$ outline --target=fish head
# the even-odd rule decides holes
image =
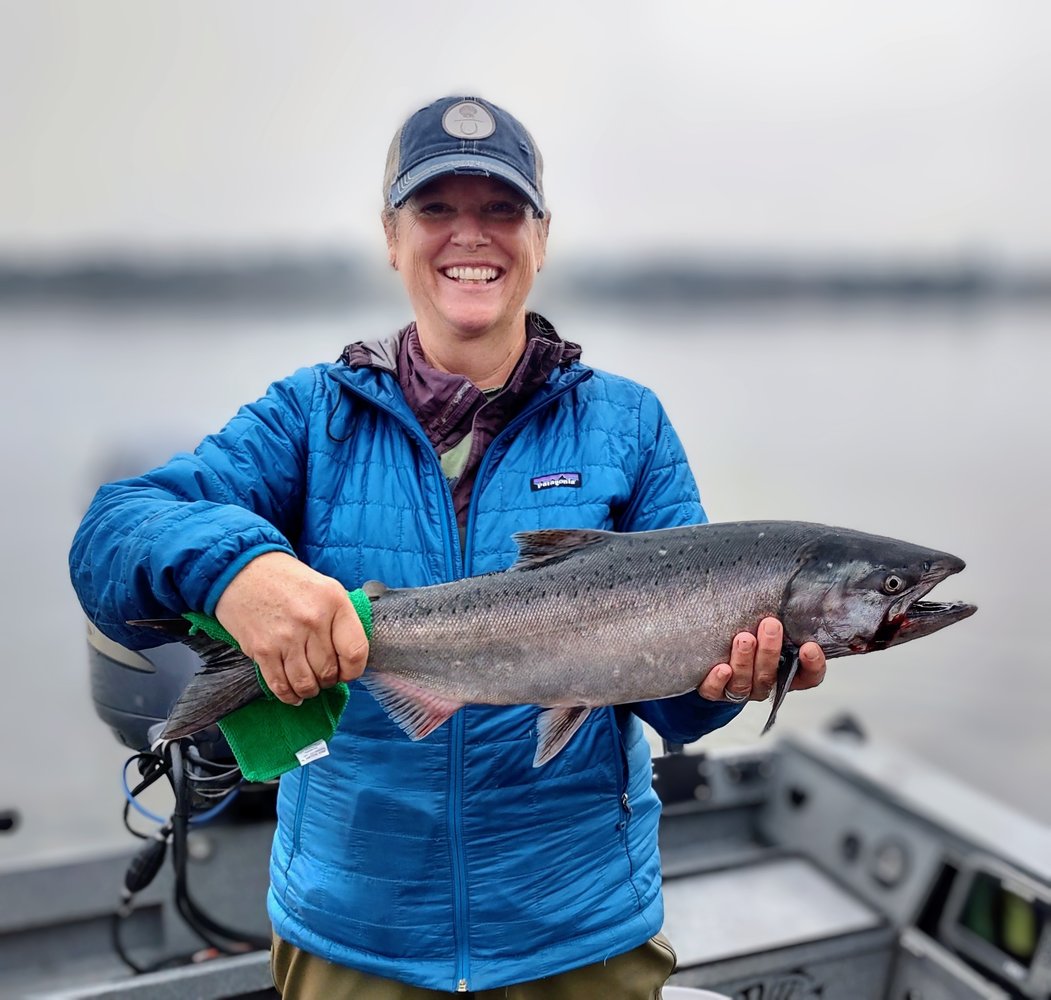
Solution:
[[[874,651],[925,636],[972,615],[977,607],[960,602],[930,602],[922,600],[938,583],[964,569],[966,563],[954,555],[896,540],[836,528],[814,542],[800,557],[799,566],[786,589],[783,620],[787,636],[797,647],[810,639],[819,643],[828,658]]]

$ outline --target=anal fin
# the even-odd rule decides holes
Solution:
[[[360,681],[393,721],[414,741],[424,738],[444,723],[463,706],[463,702],[447,698],[393,675],[366,670]]]
[[[589,715],[591,710],[589,706],[571,706],[546,709],[540,713],[537,724],[538,734],[537,747],[533,763],[533,767],[540,767],[552,760],[568,743]]]

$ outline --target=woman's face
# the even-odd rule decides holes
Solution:
[[[473,339],[524,328],[525,302],[545,254],[548,219],[536,220],[524,199],[512,187],[489,177],[452,175],[437,179],[416,192],[386,228],[389,254],[406,287],[420,331],[427,336],[457,340]]]

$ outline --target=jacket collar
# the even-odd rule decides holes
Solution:
[[[380,339],[350,343],[343,350],[338,360],[350,368],[372,368],[397,373],[398,359],[403,339],[416,324],[411,323],[396,333]],[[561,339],[552,324],[539,313],[530,312],[526,315],[527,341],[538,337],[562,345],[561,355],[557,363],[565,367],[578,360],[582,352],[579,345]]]

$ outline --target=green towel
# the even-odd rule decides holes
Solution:
[[[341,682],[296,706],[280,702],[268,688],[256,667],[258,680],[265,697],[248,704],[219,720],[218,724],[228,743],[246,780],[257,782],[270,780],[285,772],[327,755],[327,741],[332,737],[349,697],[346,683]],[[190,611],[183,616],[211,638],[239,648],[238,643],[215,618]],[[367,638],[371,639],[372,629],[371,603],[364,591],[359,589],[347,593],[361,621]]]

